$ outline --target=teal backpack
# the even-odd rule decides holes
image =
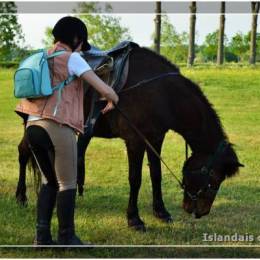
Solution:
[[[19,67],[16,71],[14,75],[14,96],[17,98],[29,98],[31,99],[45,97],[52,95],[55,90],[58,90],[58,100],[54,111],[54,115],[56,115],[57,109],[59,104],[61,100],[61,92],[63,88],[76,78],[74,76],[70,76],[64,81],[55,86],[51,87],[51,81],[49,68],[48,63],[48,59],[53,58],[60,55],[66,51],[57,51],[50,55],[48,55],[46,50],[40,50],[28,57],[20,63]]]

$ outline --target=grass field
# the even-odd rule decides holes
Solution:
[[[146,223],[147,233],[139,233],[128,228],[125,216],[129,189],[127,172],[128,168],[126,151],[122,140],[116,139],[112,140],[93,139],[88,150],[86,189],[84,197],[77,199],[76,222],[77,231],[81,238],[98,245],[233,245],[260,245],[256,238],[260,235],[259,221],[260,209],[259,203],[260,191],[260,180],[259,176],[260,156],[260,70],[252,68],[229,68],[224,69],[210,68],[199,69],[182,69],[183,73],[199,84],[209,99],[214,105],[219,115],[232,143],[236,144],[236,150],[241,162],[247,166],[235,177],[228,180],[223,184],[209,216],[196,220],[187,215],[181,207],[182,193],[172,176],[163,167],[163,189],[165,204],[174,217],[174,222],[170,224],[165,224],[154,218],[152,212],[151,184],[146,158],[143,168],[143,180],[139,198],[139,205],[140,215]],[[32,177],[30,174],[27,183],[29,199],[29,204],[27,208],[22,208],[17,205],[14,198],[18,174],[17,147],[23,132],[22,122],[13,111],[17,101],[13,97],[13,87],[12,83],[13,69],[0,69],[0,241],[0,245],[30,245],[33,241],[35,222],[35,203],[36,199]],[[0,257],[143,257],[189,257],[260,257],[260,248],[128,248],[101,248],[88,250],[80,249],[68,251],[52,250],[37,251],[30,249],[13,249],[1,248]],[[184,143],[181,137],[172,132],[167,135],[163,148],[163,157],[174,171],[181,177],[181,170],[184,159]],[[203,242],[203,233],[231,235],[236,233],[242,235],[253,235],[255,239],[251,242]],[[57,221],[55,216],[53,222],[53,233],[57,233]]]

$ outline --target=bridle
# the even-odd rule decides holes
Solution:
[[[195,193],[193,193],[187,190],[185,185],[183,182],[182,185],[184,191],[189,197],[192,201],[197,201],[198,198],[203,194],[208,193],[210,196],[215,197],[218,191],[218,188],[213,187],[211,183],[211,180],[214,175],[213,167],[214,163],[219,157],[226,149],[229,145],[229,144],[226,140],[222,140],[219,144],[216,150],[213,155],[209,158],[205,165],[203,165],[200,169],[190,170],[184,169],[183,172],[184,175],[198,175],[202,176],[207,179],[206,180],[205,185],[201,188]]]

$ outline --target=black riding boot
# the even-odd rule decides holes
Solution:
[[[42,185],[39,194],[37,204],[37,217],[36,232],[36,236],[34,242],[35,245],[53,245],[54,243],[52,239],[50,228],[52,215],[56,200],[57,189],[48,185]]]
[[[75,205],[76,193],[76,189],[69,189],[71,190],[67,190],[58,192],[57,197],[57,215],[59,224],[58,239],[58,244],[63,245],[83,245],[82,241],[77,237],[75,233],[74,222],[74,213]]]

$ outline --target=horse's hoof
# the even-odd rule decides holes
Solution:
[[[136,231],[141,232],[146,232],[146,228],[145,225],[129,225],[130,228]]]
[[[23,207],[27,207],[28,205],[28,200],[26,196],[25,197],[21,196],[23,197],[19,196],[17,196],[16,199],[17,204]]]
[[[145,225],[137,225],[135,226],[130,226],[130,228],[135,229],[133,230],[140,232],[144,232],[142,233],[146,232],[146,228]]]
[[[159,219],[165,223],[171,223],[173,222],[173,218],[172,217],[167,211],[160,212],[154,211],[153,213],[155,217]]]
[[[166,223],[173,223],[173,219],[172,216],[168,216],[162,219],[161,220]]]
[[[79,196],[83,196],[84,189],[83,186],[78,186],[78,194]]]
[[[128,226],[133,229],[137,231],[144,232],[146,232],[146,228],[144,222],[139,218],[135,218],[131,219],[128,219]]]

